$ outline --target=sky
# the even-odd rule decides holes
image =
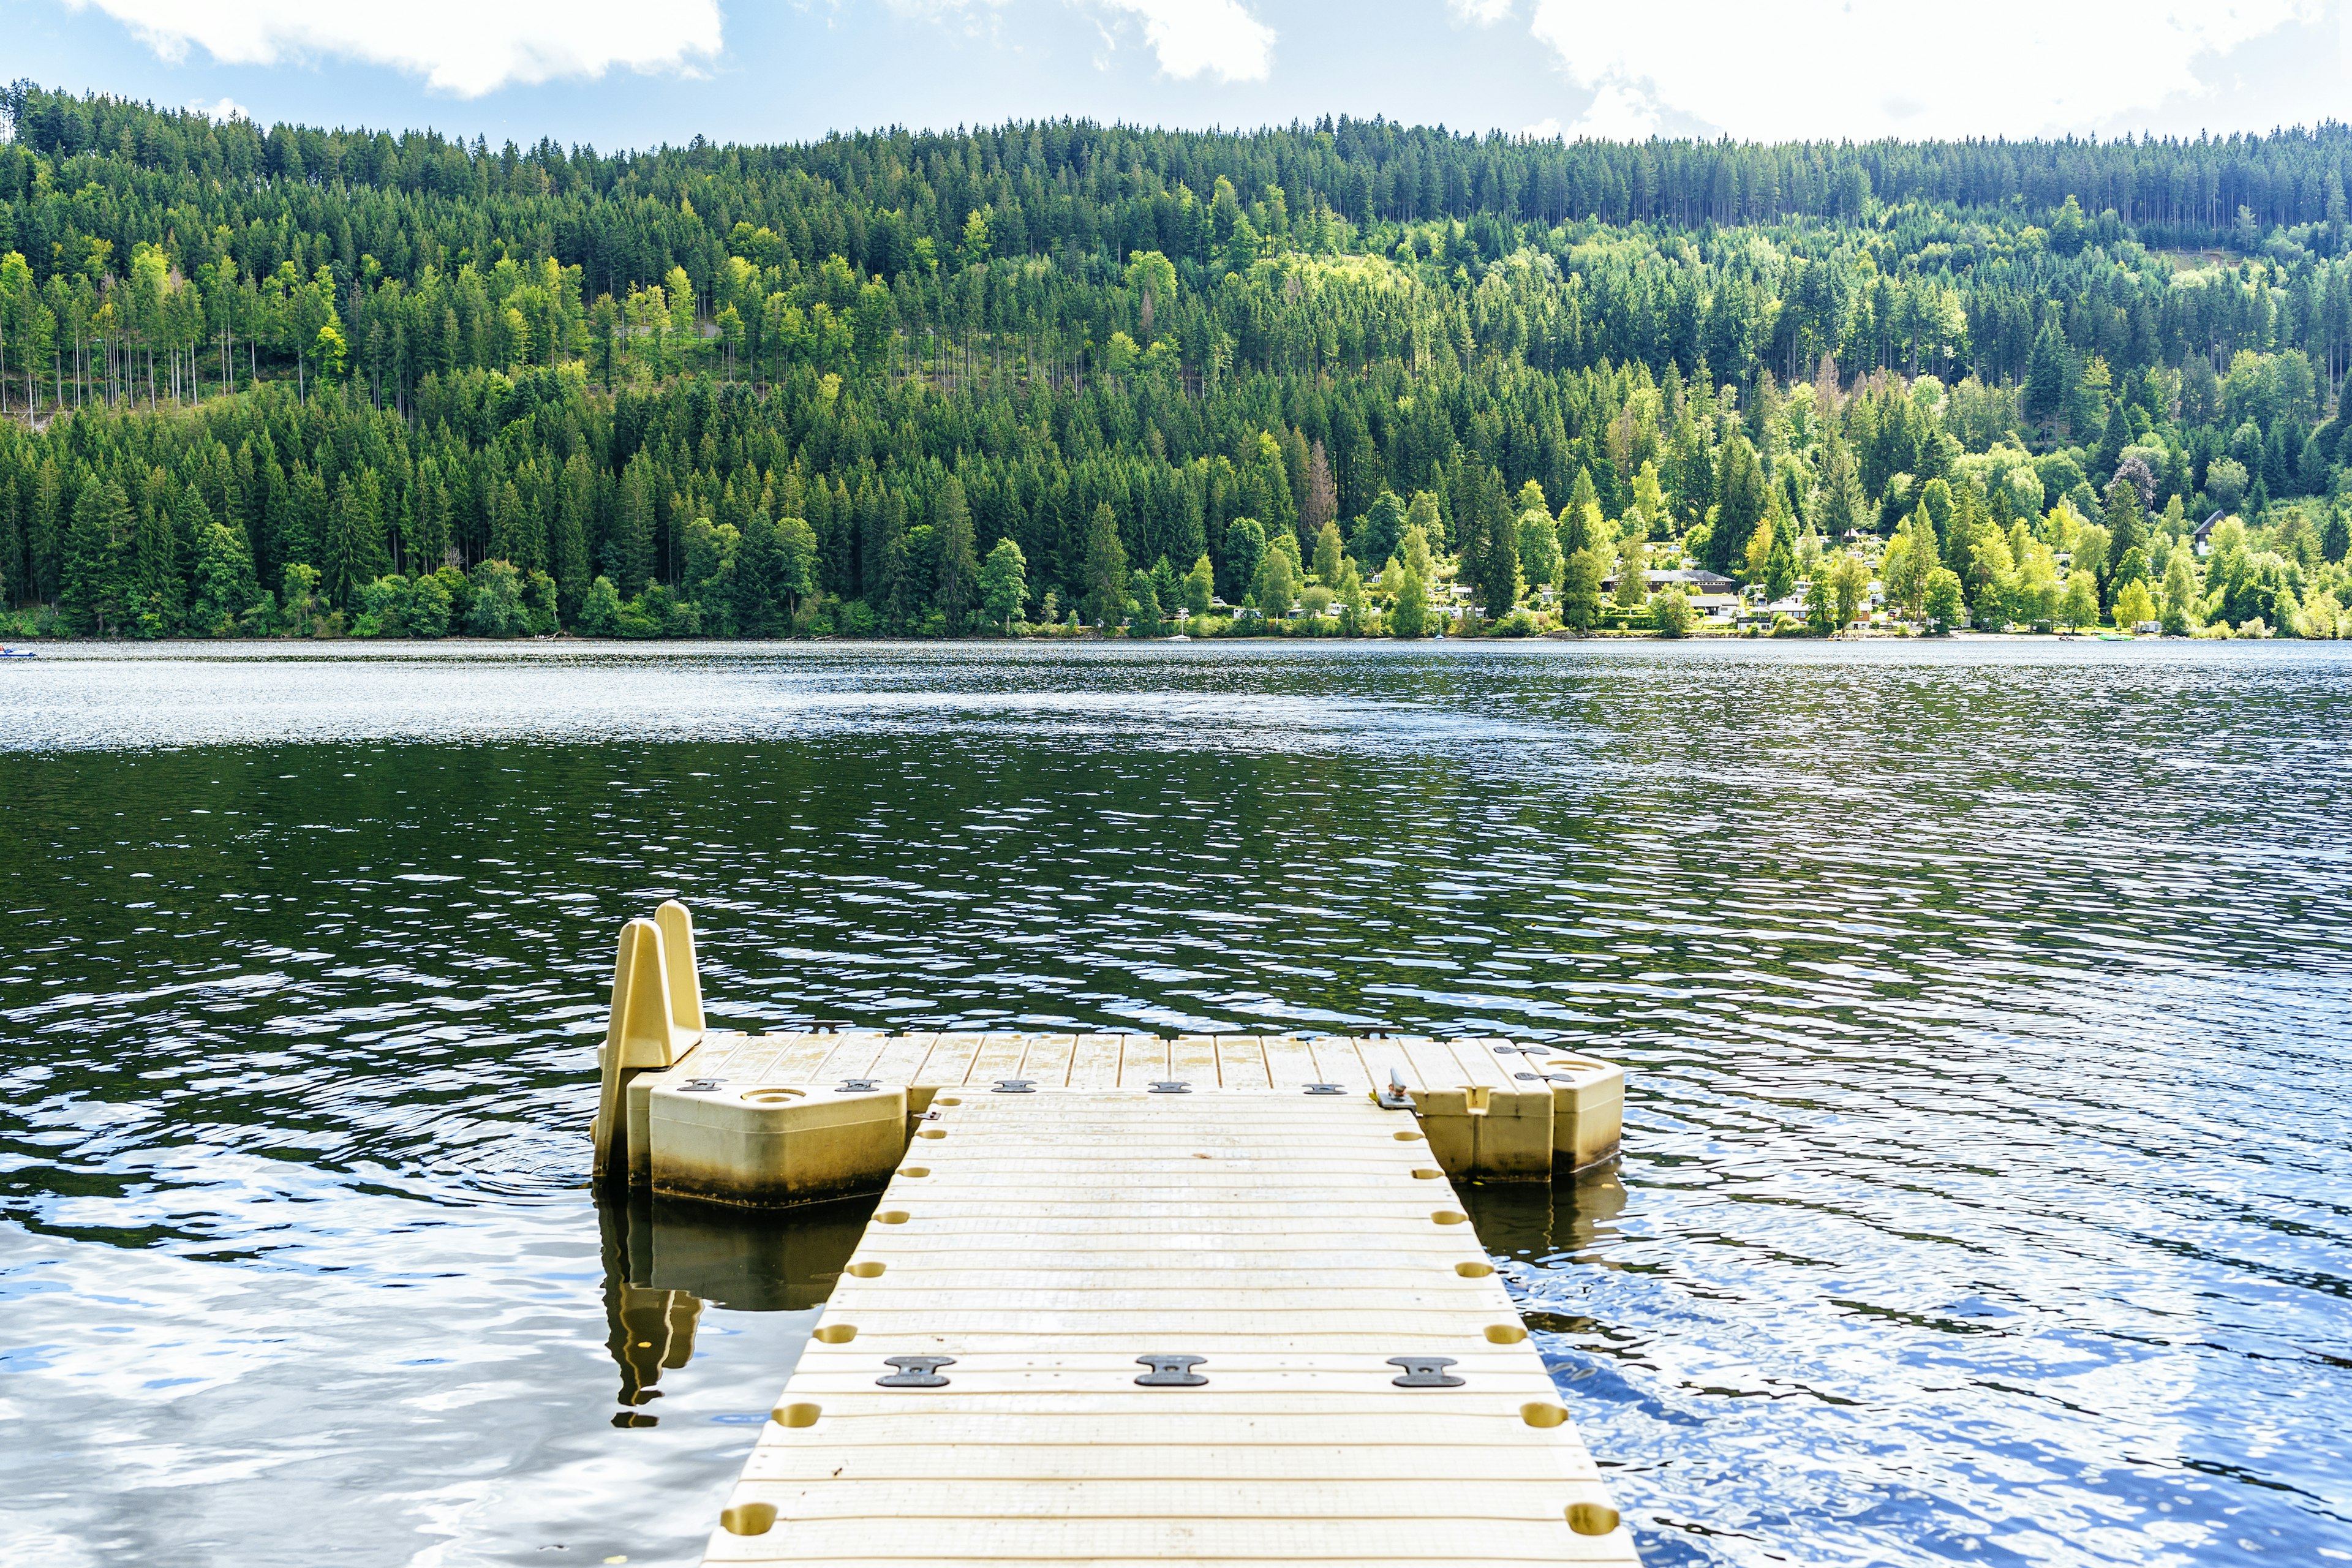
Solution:
[[[11,26],[0,72],[53,86],[277,121],[590,144],[605,151],[690,141],[781,142],[895,124],[927,129],[1061,115],[1153,125],[1247,127],[1341,113],[1538,136],[1727,135],[1743,139],[2228,133],[2318,122],[2352,113],[2352,0],[1976,0],[1944,7],[1898,0],[4,0]]]

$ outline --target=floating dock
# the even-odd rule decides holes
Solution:
[[[1610,1063],[1505,1040],[968,1033],[726,1035],[704,1028],[688,912],[675,903],[624,929],[595,1133],[600,1173],[673,1194],[764,1208],[878,1189],[882,1197],[709,1540],[708,1563],[1003,1564],[1633,1563],[1633,1545],[1448,1179],[1538,1180],[1614,1154],[1623,1075]]]

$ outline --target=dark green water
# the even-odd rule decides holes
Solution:
[[[617,922],[675,893],[696,907],[714,1022],[1324,1030],[1364,1023],[1563,1038],[1633,1069],[1622,1167],[1580,1186],[1466,1194],[1652,1563],[2192,1563],[2352,1559],[2352,658],[2325,646],[1979,645],[1010,648],[91,652],[0,667],[0,1561],[45,1564],[690,1563],[859,1221],[855,1210],[747,1232],[680,1213],[597,1212],[583,1192],[593,1060]]]

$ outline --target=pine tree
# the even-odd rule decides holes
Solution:
[[[448,505],[436,461],[429,457],[418,465],[417,479],[413,488],[415,518],[406,541],[407,560],[402,563],[410,574],[420,576],[431,574],[444,563],[450,544]]]
[[[163,501],[151,491],[151,499],[138,510],[132,544],[136,626],[142,637],[166,637],[179,631],[183,611],[183,586],[174,521]],[[211,519],[191,487],[187,495],[208,525]]]
[[[289,482],[265,439],[255,461],[255,485],[248,492],[249,515],[254,519],[249,533],[255,554],[257,574],[265,584],[281,577],[283,564],[289,560],[288,534],[293,506]]]
[[[1725,443],[1719,468],[1717,512],[1707,537],[1706,565],[1711,569],[1727,575],[1741,566],[1750,534],[1766,515],[1769,493],[1756,452],[1743,433],[1734,432]]]
[[[277,531],[279,561],[284,563],[321,564],[323,542],[329,528],[332,502],[319,470],[298,463],[286,501],[284,520]]]
[[[1815,527],[1833,542],[1842,540],[1846,532],[1865,528],[1868,521],[1868,502],[1851,450],[1833,426],[1824,435],[1823,451],[1811,517]]]
[[[24,540],[18,519],[18,497],[11,477],[5,469],[0,469],[0,612],[10,608],[26,595]]]
[[[63,552],[60,601],[68,624],[79,634],[102,637],[119,635],[136,616],[136,583],[129,552],[133,520],[128,499],[117,482],[92,475],[84,479],[76,499]]]
[[[1785,531],[1777,535],[1766,566],[1765,589],[1767,603],[1776,603],[1788,597],[1793,591],[1797,577],[1795,559]]]
[[[2027,419],[2047,426],[2065,419],[2072,410],[2078,375],[2072,351],[2054,323],[2045,325],[2035,340],[2028,366],[2022,408]]]
[[[904,631],[917,619],[915,600],[919,587],[911,578],[907,522],[908,510],[904,496],[894,487],[880,487],[873,511],[874,524],[868,538],[876,545],[867,574],[868,604],[879,612],[891,630]]]
[[[1256,517],[1264,526],[1269,541],[1297,528],[1298,513],[1281,443],[1273,434],[1261,432],[1243,481],[1249,514]]]
[[[934,527],[938,563],[934,605],[944,614],[950,634],[964,631],[974,599],[979,565],[975,556],[973,531],[967,498],[960,480],[950,474],[944,482],[936,508]]]
[[[550,574],[557,584],[560,611],[566,620],[574,616],[590,583],[588,535],[594,505],[595,481],[583,453],[574,451],[563,469],[555,522],[548,551]]]
[[[1601,513],[1596,489],[1588,468],[1580,468],[1568,502],[1561,510],[1559,521],[1559,545],[1564,555],[1571,555],[1592,547],[1600,524]]]
[[[734,595],[739,630],[747,636],[774,637],[788,625],[789,615],[777,584],[783,572],[776,527],[763,506],[754,508],[744,522],[736,555]]]
[[[652,463],[642,450],[628,462],[620,483],[614,530],[606,542],[604,570],[624,597],[635,597],[651,582],[654,573],[654,515]]]
[[[340,608],[350,605],[361,586],[383,574],[383,547],[373,503],[375,489],[371,473],[355,482],[348,479],[338,481],[319,558],[320,595],[327,604]]]
[[[1246,596],[1266,546],[1266,536],[1261,524],[1255,518],[1236,517],[1224,529],[1223,567],[1228,602],[1238,603]]]
[[[1501,619],[1517,605],[1523,590],[1515,521],[1509,513],[1501,475],[1489,468],[1476,491],[1478,547],[1475,580],[1485,615],[1490,619]]]
[[[536,548],[536,510],[529,506],[516,484],[510,479],[499,485],[491,526],[488,555],[494,559],[505,560],[523,571],[537,569],[542,564]]]
[[[1119,535],[1116,516],[1107,502],[1096,506],[1085,540],[1081,609],[1088,621],[1101,627],[1115,628],[1126,615],[1127,555]]]
[[[2109,562],[2119,564],[2129,551],[2144,550],[2147,542],[2146,513],[2139,490],[2129,478],[2119,477],[2107,487],[2103,511],[2109,536]]]
[[[62,586],[66,526],[62,479],[55,458],[44,458],[37,476],[26,529],[31,595],[47,603],[58,603]]]

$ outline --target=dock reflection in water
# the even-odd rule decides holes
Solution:
[[[641,1408],[661,1396],[660,1375],[688,1364],[705,1305],[751,1312],[805,1310],[824,1306],[865,1229],[877,1200],[869,1196],[765,1215],[638,1194],[598,1202],[609,1352],[621,1375],[614,1426],[652,1426],[659,1418]]]
[[[1614,1220],[1627,1205],[1627,1193],[1620,1175],[1620,1162],[1614,1159],[1571,1177],[1563,1174],[1549,1184],[1456,1182],[1455,1188],[1485,1250],[1501,1259],[1555,1266],[1573,1261],[1601,1261],[1579,1258],[1615,1235]]]

